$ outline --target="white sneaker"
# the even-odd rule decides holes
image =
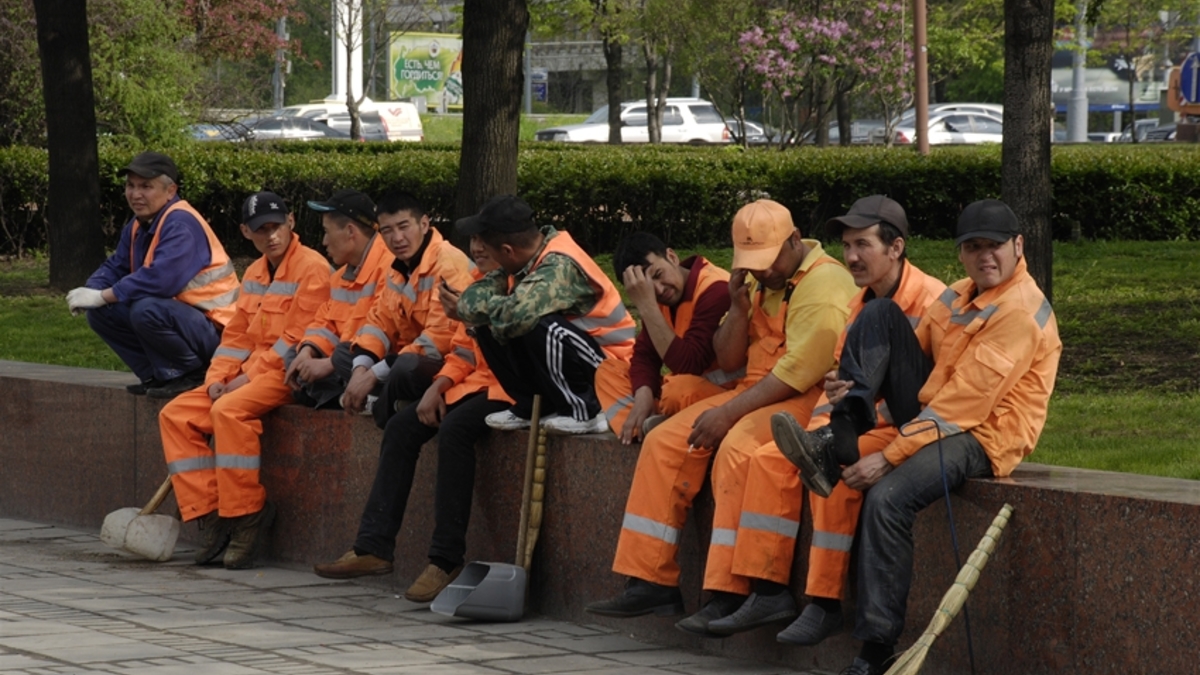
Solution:
[[[580,421],[564,415],[544,418],[541,423],[548,433],[560,435],[571,435],[603,433],[609,431],[608,420],[602,412],[591,419]]]
[[[517,416],[510,410],[504,410],[499,412],[489,414],[485,418],[485,422],[491,429],[506,431],[528,429],[531,425],[530,420]]]
[[[369,417],[373,415],[373,410],[377,401],[378,401],[379,397],[374,395],[367,395],[364,403],[364,407],[360,414],[360,415]]]

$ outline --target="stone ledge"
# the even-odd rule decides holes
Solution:
[[[1014,504],[1015,515],[969,602],[978,673],[1078,673],[1191,672],[1200,593],[1192,572],[1200,555],[1193,533],[1200,527],[1200,482],[1025,464],[1009,479],[970,482],[952,501],[964,560],[1003,503]],[[122,391],[134,378],[127,374],[0,361],[0,429],[0,515],[97,529],[108,511],[145,502],[165,475],[156,417],[162,404]],[[720,641],[693,638],[674,630],[671,621],[650,617],[621,621],[586,615],[586,602],[618,592],[623,581],[608,571],[638,450],[603,435],[550,440],[545,516],[532,576],[531,609],[555,618],[616,626],[635,638],[807,669],[838,670],[852,659],[858,645],[845,633],[812,650],[780,646],[766,629]],[[288,405],[265,419],[263,481],[280,511],[271,546],[273,559],[300,567],[340,555],[351,543],[374,471],[381,433],[366,419]],[[527,433],[493,434],[480,448],[468,559],[512,561]],[[920,515],[916,528],[917,556],[904,645],[920,634],[956,572],[944,507],[940,502]],[[432,487],[436,460],[431,443],[421,459],[397,553],[396,587],[403,588],[422,569],[432,521]],[[704,491],[685,531],[681,555],[684,594],[690,610],[697,608],[712,498]],[[923,673],[967,672],[964,623],[961,618],[936,642]],[[793,593],[801,598],[807,556],[800,554],[793,569]],[[812,536],[807,511],[799,539],[804,552]]]

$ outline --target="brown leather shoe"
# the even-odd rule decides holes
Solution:
[[[462,571],[463,566],[459,566],[449,573],[442,570],[434,564],[429,564],[425,570],[420,576],[404,594],[405,599],[412,602],[423,603],[432,602],[440,592],[446,588]]]
[[[314,573],[321,577],[335,579],[347,579],[372,575],[387,575],[393,573],[393,563],[370,554],[360,556],[356,554],[354,550],[350,550],[334,562],[314,565]]]

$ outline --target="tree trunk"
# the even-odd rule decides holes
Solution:
[[[616,145],[622,143],[620,110],[623,73],[622,68],[622,44],[605,36],[603,43],[603,48],[606,64],[606,82],[608,113],[609,135],[608,143]]]
[[[1052,298],[1051,167],[1052,105],[1048,86],[1053,48],[1054,0],[1005,0],[1005,41],[1004,108],[1001,177],[1001,198],[1016,213],[1025,239],[1025,251],[1030,272],[1048,298]]]
[[[104,260],[104,245],[100,222],[100,193],[95,111],[88,34],[88,21],[85,0],[34,0],[45,105],[49,158],[49,190],[47,206],[48,237],[50,252],[50,286],[63,291],[81,285]]]
[[[658,54],[654,45],[649,39],[644,39],[642,45],[642,49],[645,62],[646,79],[644,88],[646,101],[646,118],[648,141],[652,144],[661,143],[661,118],[657,101]]]
[[[827,113],[830,108],[829,82],[822,80],[817,80],[814,92],[814,108],[813,113],[816,125],[814,135],[815,144],[819,147],[827,147],[829,143],[829,129],[827,121]]]
[[[462,78],[463,82],[463,133],[455,211],[455,219],[474,214],[485,201],[498,194],[516,194],[519,125],[523,83],[523,53],[529,15],[525,0],[465,0],[463,12]]]
[[[835,101],[836,109],[836,116],[839,133],[839,146],[850,146],[852,141],[852,125],[851,112],[846,90],[839,87],[837,92]]]

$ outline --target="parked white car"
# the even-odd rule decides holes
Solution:
[[[398,101],[374,101],[366,98],[359,107],[360,113],[376,113],[389,141],[420,141],[424,139],[423,128],[417,108],[413,103]],[[291,106],[285,108],[279,112],[279,116],[292,117],[304,117],[325,123],[335,128],[344,128],[348,133],[348,108],[344,103],[324,102]]]
[[[666,143],[718,144],[731,142],[731,134],[724,120],[711,102],[697,98],[667,98],[663,117],[662,140]],[[608,106],[602,106],[580,124],[559,126],[538,131],[535,136],[536,140],[544,141],[604,143],[608,141]],[[621,103],[622,141],[626,143],[644,143],[649,141],[649,132],[646,101],[642,100]]]
[[[928,134],[929,145],[998,143],[1002,143],[1003,126],[1002,117],[988,112],[941,112],[930,115]],[[915,125],[910,121],[907,125],[897,127],[894,131],[894,143],[899,144],[915,143],[916,137]]]
[[[928,106],[929,116],[931,120],[938,115],[951,112],[976,113],[982,113],[989,114],[1003,121],[1003,105],[988,103],[933,103]],[[908,108],[893,122],[893,129],[902,128],[915,128],[916,108]],[[884,142],[884,128],[882,124],[876,128],[870,129],[870,142],[879,144]]]

